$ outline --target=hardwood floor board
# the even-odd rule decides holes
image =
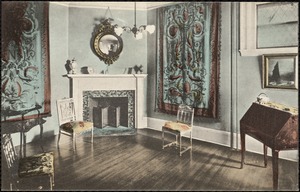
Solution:
[[[135,167],[132,171],[132,176],[134,176],[135,174],[136,179],[132,178],[130,178],[131,181],[129,182],[134,182],[139,183],[140,179],[141,178],[145,178],[145,177],[149,178],[153,178],[155,180],[160,179],[156,177],[155,176],[156,171],[160,169],[161,167],[161,161],[163,161],[163,156],[160,155],[162,154],[156,153],[156,154],[151,151],[149,151],[149,155],[143,155],[139,157],[144,160],[142,160],[143,163],[139,166],[135,166]],[[137,162],[136,165],[140,164],[140,162]],[[125,179],[126,177],[126,172],[125,174]],[[147,159],[151,159],[150,161]],[[149,183],[148,181],[148,185],[149,187]],[[152,186],[151,183],[150,185]]]
[[[237,155],[235,155],[237,152],[233,150],[228,150],[227,156],[228,160],[224,161],[223,164],[217,165],[218,169],[214,175],[210,181],[208,181],[212,186],[216,186],[216,188],[224,190],[236,189],[237,190],[243,182],[238,180],[241,178],[239,174],[241,172],[240,165],[240,161],[236,160],[237,159]]]
[[[224,160],[222,164],[215,165],[215,166],[212,171],[211,169],[210,172],[211,172],[210,176],[201,181],[208,184],[205,188],[210,188],[210,186],[214,186],[218,189],[223,190],[238,189],[238,187],[242,184],[238,182],[233,182],[235,181],[237,180],[234,180],[239,178],[231,177],[230,176],[231,174],[228,173],[229,168],[233,173],[234,169],[238,170],[240,168],[233,168],[229,166],[227,166],[225,165],[229,162],[225,160]],[[233,156],[229,156],[230,159]]]
[[[105,176],[100,179],[105,180],[111,180],[113,179],[121,181],[120,183],[119,181],[119,185],[122,185],[122,182],[127,182],[126,177],[130,179],[130,175],[127,175],[131,172],[129,171],[136,169],[136,163],[140,163],[141,157],[146,156],[142,154],[146,152],[141,151],[144,149],[140,146],[135,144],[131,144],[123,147],[126,147],[124,148],[119,148],[116,150],[121,150],[125,152],[125,156],[124,154],[120,156],[115,156],[113,160],[109,159],[110,162],[106,162],[103,158],[101,163],[105,165],[105,170],[96,170],[98,171]],[[118,165],[118,164],[122,163],[123,166],[120,170],[120,166],[119,165],[117,170],[114,170],[114,167]],[[118,154],[118,151],[110,150],[110,153],[114,153]],[[123,178],[118,178],[118,175],[122,175]],[[110,155],[104,153],[103,156],[108,156]],[[113,163],[111,167],[109,163]],[[136,158],[131,158],[134,156]],[[114,174],[117,173],[119,174]]]
[[[206,161],[201,163],[201,165],[197,165],[198,169],[197,174],[193,175],[193,180],[196,181],[190,184],[192,185],[186,186],[184,187],[188,188],[190,188],[188,187],[195,189],[201,187],[201,189],[205,189],[204,186],[199,186],[198,182],[199,183],[205,183],[206,179],[210,177],[211,175],[215,175],[214,172],[218,165],[222,163],[223,160],[219,158],[218,159],[218,154],[223,150],[212,150],[210,154],[207,154],[207,158]]]
[[[168,173],[169,170],[166,167],[166,163],[167,159],[165,156],[166,154],[160,152],[155,155],[150,161],[145,163],[143,167],[140,168],[142,169],[136,170],[140,173],[142,173],[141,177],[139,177],[143,179],[139,180],[136,181],[137,187],[144,189],[155,189],[157,184],[160,182],[158,181],[164,180],[168,177],[171,177]],[[170,161],[170,158],[169,161],[172,165],[172,163],[176,163],[176,161]],[[151,178],[150,180],[149,182],[149,178]],[[165,174],[160,174],[163,173]]]
[[[108,157],[110,152],[115,154],[112,159],[110,155],[110,158],[97,157],[100,159],[96,161],[92,161],[92,162],[87,159],[82,159],[75,162],[76,171],[75,173],[77,178],[82,179],[86,178],[87,177],[92,177],[97,174],[97,173],[94,174],[95,171],[99,172],[104,175],[106,176],[101,179],[105,179],[105,177],[110,177],[110,174],[114,175],[114,171],[118,171],[113,169],[119,164],[123,157],[124,158],[132,154],[128,153],[126,154],[118,153],[119,150],[125,150],[126,148],[130,148],[133,146],[119,145],[119,149],[115,147],[111,148],[111,150],[106,154],[104,153],[103,155],[107,155],[107,157]],[[84,162],[89,162],[89,165],[81,166]],[[124,163],[122,165],[126,166],[124,164]],[[87,178],[87,182],[89,181]],[[99,165],[99,167],[96,166]]]
[[[174,148],[167,148],[162,150],[161,132],[147,129],[139,130],[136,136],[95,137],[92,145],[87,138],[78,137],[77,148],[73,153],[71,140],[65,138],[58,149],[56,146],[56,137],[48,138],[44,140],[43,147],[45,151],[54,151],[55,155],[55,183],[54,190],[65,190],[77,191],[81,190],[108,191],[123,190],[128,191],[132,190],[149,191],[171,190],[184,191],[196,190],[197,191],[226,190],[230,191],[261,190],[272,190],[272,159],[268,156],[268,166],[263,168],[263,155],[246,152],[245,160],[246,164],[240,169],[241,152],[225,146],[221,146],[197,140],[193,140],[193,148],[192,157],[188,151],[180,157],[178,151]],[[279,189],[284,190],[295,191],[299,190],[298,181],[298,162],[294,162],[281,159],[279,161]],[[38,190],[41,185],[44,190],[49,189],[49,183],[47,177],[34,179],[22,183],[21,190]],[[29,143],[27,146],[28,155],[36,154],[41,152],[41,147],[36,143]],[[8,181],[2,182],[6,185],[1,189],[7,189]],[[175,137],[168,136],[167,139],[172,139]],[[1,176],[4,180],[9,177]],[[187,137],[183,141],[188,142]]]
[[[130,177],[131,171],[135,169],[136,168],[136,164],[133,164],[133,162],[129,157],[133,155],[133,154],[128,153],[129,156],[127,156],[121,155],[119,159],[116,162],[115,166],[111,167],[108,167],[107,171],[108,173],[103,172],[103,174],[106,174],[106,176],[102,178],[104,179],[111,180],[118,180],[120,185],[122,185],[123,182],[127,183],[131,178]],[[122,166],[117,166],[118,164],[122,164]],[[111,173],[113,174],[108,174]]]
[[[177,173],[182,173],[180,166],[184,166],[185,162],[174,161],[174,162],[169,163],[173,165],[171,165],[165,164],[167,165],[162,165],[164,166],[162,170],[163,174],[159,177],[156,183],[152,187],[155,189],[159,189],[161,188],[167,190],[173,189],[178,190],[176,186],[176,184],[181,182],[185,176],[184,174],[179,174]]]

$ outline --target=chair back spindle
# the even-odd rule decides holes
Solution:
[[[6,160],[8,165],[9,170],[10,169],[14,168],[17,163],[18,159],[18,158],[15,151],[12,141],[11,135],[9,134],[3,134],[2,137],[2,149]]]
[[[178,122],[190,125],[191,126],[193,125],[194,109],[186,105],[181,104],[178,108],[177,117],[177,122]]]

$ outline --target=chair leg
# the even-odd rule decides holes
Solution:
[[[162,130],[162,149],[164,149],[164,130]]]
[[[181,151],[182,137],[180,132],[179,137],[179,149],[180,157],[182,155]]]
[[[267,147],[264,143],[263,145],[264,157],[264,166],[267,167]]]
[[[14,184],[12,183],[14,182],[10,182],[10,191],[19,191],[19,180],[16,180]],[[15,189],[13,189],[13,184],[15,187]],[[11,177],[10,179],[12,179]]]
[[[61,136],[61,132],[59,131],[57,143],[57,148],[59,146],[60,136]]]
[[[54,177],[54,173],[49,175],[50,181],[50,190],[53,190],[53,186],[55,186]]]
[[[91,141],[92,144],[93,142],[93,129],[95,128],[92,128]]]
[[[192,156],[192,132],[190,132],[190,153]]]
[[[73,133],[73,139],[72,137],[73,142],[72,140],[73,145],[73,149],[75,152],[76,146],[76,135],[77,134]]]
[[[53,188],[53,180],[51,179],[53,179],[51,174],[50,176],[49,174],[50,182],[50,189],[52,192]]]
[[[190,145],[192,149],[192,132],[190,132]]]
[[[181,157],[183,153],[189,150],[190,150],[190,154],[192,155],[192,132],[190,132],[190,145],[188,146],[182,146],[182,136],[180,132],[180,140],[179,147],[180,145],[180,149],[179,151]],[[183,150],[181,150],[182,149],[183,147]]]

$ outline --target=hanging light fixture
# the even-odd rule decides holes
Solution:
[[[136,2],[134,2],[134,26],[132,28],[127,26],[121,27],[115,25],[115,33],[120,36],[121,35],[123,31],[130,32],[132,32],[133,33],[135,38],[137,39],[141,39],[142,37],[142,32],[145,30],[149,32],[151,35],[155,30],[155,25],[141,25],[141,26],[137,28],[136,23]]]

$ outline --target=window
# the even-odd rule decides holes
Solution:
[[[252,3],[249,2],[245,3],[240,3],[240,52],[242,56],[255,56],[264,54],[275,53],[298,53],[298,3],[293,2],[271,3]]]

